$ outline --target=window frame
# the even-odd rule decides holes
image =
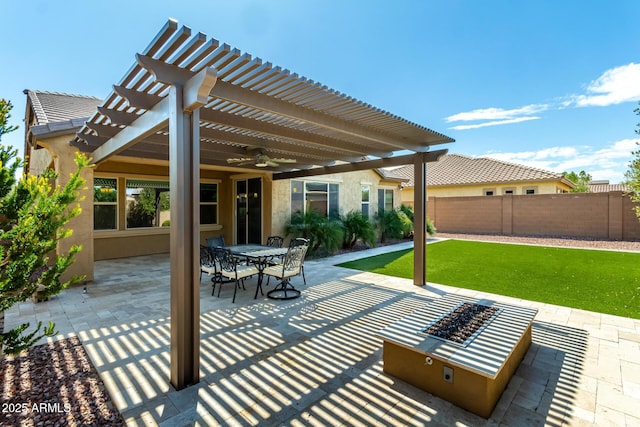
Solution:
[[[169,182],[169,177],[153,175],[148,175],[120,173],[96,173],[93,178],[115,179],[117,188],[116,229],[108,229],[96,230],[94,223],[92,228],[94,234],[94,238],[129,237],[141,235],[168,234],[171,227],[147,227],[127,228],[126,217],[126,205],[123,207],[121,203],[121,191],[124,192],[124,199],[126,204],[126,184],[127,180],[141,180],[148,181]],[[218,197],[216,216],[217,220],[217,224],[200,224],[200,231],[216,231],[222,229],[220,222],[220,194],[222,181],[220,179],[202,178],[199,184],[216,184]],[[125,219],[121,227],[120,223],[123,214],[125,215]],[[112,201],[108,204],[114,204]],[[123,182],[124,186],[120,184]]]
[[[386,209],[386,197],[387,191],[391,193],[391,210],[395,209],[395,192],[393,188],[385,187],[378,187],[378,215],[387,210]],[[380,197],[381,195],[382,193],[382,197]]]
[[[361,184],[361,213],[364,217],[368,219],[370,218],[371,208],[371,185],[367,184]],[[364,194],[366,188],[367,194],[367,200],[364,200]],[[367,207],[366,214],[364,209],[365,205]]]
[[[301,199],[302,205],[301,213],[306,214],[308,209],[308,202],[307,198],[308,194],[326,194],[326,218],[333,218],[339,216],[340,210],[340,183],[335,181],[303,180],[292,180],[290,182],[289,196],[290,208],[290,215],[294,215],[299,209],[294,209],[294,204],[299,205],[301,200],[294,200],[294,194],[297,194],[297,190],[301,183],[302,187],[302,195]],[[310,184],[320,184],[326,186],[326,192],[316,191],[308,191],[306,187]],[[334,185],[335,194],[331,192]]]
[[[107,233],[117,231],[119,230],[119,216],[120,212],[119,203],[119,188],[118,177],[115,176],[103,175],[94,176],[93,179],[93,211],[94,219],[92,227],[94,232],[101,233]],[[97,179],[114,180],[115,182],[116,198],[115,202],[95,202],[95,189],[96,188],[95,181]],[[95,229],[95,206],[115,206],[115,228],[101,229]]]
[[[124,211],[125,218],[124,225],[124,231],[156,230],[166,230],[170,229],[170,226],[165,226],[163,227],[161,222],[158,226],[142,227],[129,227],[128,222],[128,204],[127,199],[128,181],[141,181],[156,182],[165,184],[166,183],[169,188],[165,191],[169,192],[169,200],[170,198],[170,183],[169,179],[165,180],[158,177],[145,177],[143,178],[139,177],[125,176],[124,179],[125,184],[124,187],[125,204]],[[140,187],[131,187],[134,188],[142,188]]]
[[[220,181],[216,180],[200,180],[200,191],[202,192],[202,184],[211,185],[216,185],[216,202],[203,202],[200,198],[199,207],[200,209],[203,205],[208,206],[215,205],[215,212],[216,222],[211,224],[207,223],[208,224],[202,224],[202,218],[200,218],[200,227],[212,227],[220,225],[219,206],[220,196]]]

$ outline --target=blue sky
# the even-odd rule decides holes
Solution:
[[[14,102],[12,121],[21,129],[4,137],[1,143],[23,147],[25,88],[105,97],[133,63],[135,53],[143,50],[169,17],[225,43],[390,112],[455,138],[448,151],[473,156],[489,156],[555,171],[586,170],[596,179],[607,179],[614,183],[622,181],[638,137],[634,132],[640,117],[633,113],[640,100],[640,36],[638,29],[639,0],[592,1],[576,0],[403,1],[213,1],[69,1],[60,2],[3,0],[0,6],[0,25],[3,45],[0,51],[0,96]]]

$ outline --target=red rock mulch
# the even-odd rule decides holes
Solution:
[[[5,356],[0,363],[0,426],[125,426],[124,420],[112,402],[95,368],[77,336],[47,344],[36,346],[19,356]]]

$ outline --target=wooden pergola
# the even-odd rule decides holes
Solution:
[[[116,155],[137,158],[167,160],[169,165],[170,187],[182,190],[171,192],[170,258],[171,262],[171,381],[176,390],[199,382],[199,197],[200,165],[228,166],[227,159],[261,154],[295,159],[295,163],[269,166],[274,180],[412,164],[415,170],[415,236],[425,236],[425,182],[426,164],[444,155],[448,150],[428,151],[432,145],[454,142],[451,138],[381,110],[233,48],[201,33],[192,36],[189,28],[170,19],[144,51],[136,55],[136,61],[71,143],[91,155],[96,165]],[[425,285],[425,239],[415,238],[414,284]],[[242,167],[264,171],[264,164],[249,164]]]

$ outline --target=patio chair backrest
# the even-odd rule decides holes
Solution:
[[[213,237],[207,238],[207,245],[212,248],[225,246],[225,241],[223,236],[217,236]]]
[[[310,240],[308,239],[303,238],[299,237],[291,240],[289,246],[290,248],[296,246],[309,246]]]
[[[304,242],[301,244],[290,245],[290,246],[283,262],[283,267],[284,271],[295,271],[299,273],[302,267],[306,253],[308,249],[308,244],[304,244]]]
[[[221,247],[215,247],[213,250],[215,259],[222,270],[228,272],[235,272],[236,270],[237,260],[230,251]]]
[[[207,246],[201,245],[200,246],[200,265],[203,266],[210,266],[214,265],[214,262],[212,254],[210,250]]]
[[[266,246],[268,246],[280,248],[282,247],[284,241],[283,237],[279,236],[269,236],[267,239]]]

